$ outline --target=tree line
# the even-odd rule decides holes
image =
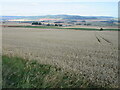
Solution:
[[[48,26],[62,26],[62,24],[48,24],[50,23],[46,24],[47,27]],[[32,22],[32,25],[46,25],[44,24],[43,24],[40,22]]]

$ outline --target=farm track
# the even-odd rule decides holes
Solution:
[[[118,33],[116,32],[102,31],[89,31],[69,30],[49,29],[43,29],[23,28],[14,28],[4,27],[2,31],[3,43],[2,41],[3,47],[2,45],[3,50],[3,54],[8,55],[17,56],[15,55],[31,60],[36,60],[40,63],[54,65],[62,68],[65,70],[72,70],[76,71],[76,73],[84,75],[84,77],[88,79],[93,83],[97,83],[97,84],[105,86],[105,85],[109,85],[112,87],[117,87],[118,80],[117,82],[118,74],[117,76],[118,70],[118,36],[117,38]]]
[[[96,39],[97,39],[100,44],[104,44],[104,41],[108,44],[112,45],[112,42],[111,42],[100,35],[99,34],[95,34]],[[102,41],[103,41],[103,42],[102,43]]]

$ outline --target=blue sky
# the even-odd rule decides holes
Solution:
[[[1,13],[2,15],[17,16],[34,16],[45,15],[49,15],[66,14],[73,15],[90,16],[110,16],[117,17],[118,15],[118,1],[120,0],[100,0],[102,1],[98,0],[31,0],[27,1],[23,0],[2,0],[1,3]]]

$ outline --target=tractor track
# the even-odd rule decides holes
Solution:
[[[95,32],[95,36],[98,42],[101,44],[103,43],[103,41],[110,45],[112,45],[112,42],[111,42],[107,39],[96,33]]]
[[[100,39],[96,36],[95,36],[98,42],[101,43]]]

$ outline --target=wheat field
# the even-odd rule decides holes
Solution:
[[[117,76],[118,70],[118,32],[116,31],[88,31],[74,30],[54,29],[49,29],[29,28],[20,28],[4,27],[2,30],[2,44],[3,54],[6,55],[13,56],[17,56],[30,60],[36,60],[40,63],[44,64],[48,64],[59,67],[63,68],[63,70],[72,70],[79,74],[83,75],[84,77],[93,83],[96,83],[103,86],[109,85],[112,87],[118,87],[118,74]]]

